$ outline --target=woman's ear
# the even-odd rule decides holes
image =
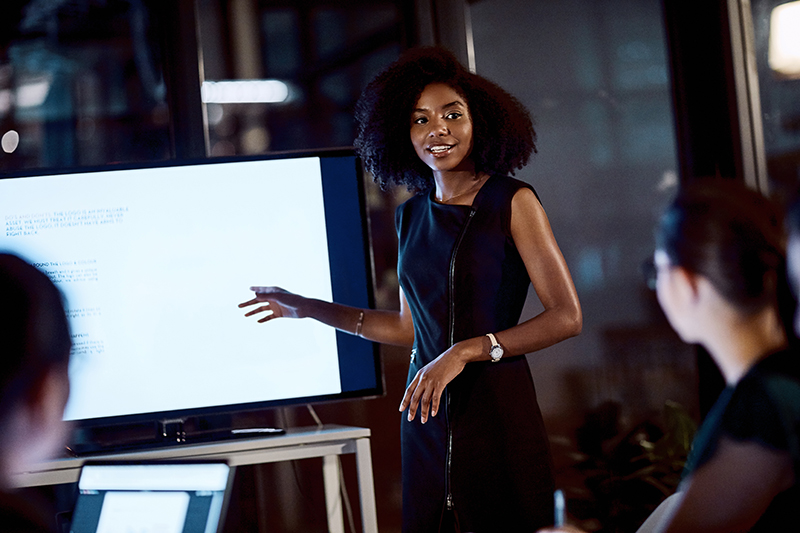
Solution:
[[[700,295],[700,280],[698,275],[681,266],[674,266],[672,274],[673,278],[674,288],[678,293],[684,304],[689,304],[696,303]]]

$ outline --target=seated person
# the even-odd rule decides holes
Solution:
[[[705,346],[728,384],[698,430],[679,490],[644,523],[640,531],[679,532],[781,531],[797,520],[796,510],[800,497],[800,441],[797,430],[800,419],[800,378],[797,339],[791,329],[794,300],[787,285],[783,229],[779,212],[761,195],[737,184],[713,182],[684,189],[664,214],[659,228],[654,259],[658,300],[673,328],[684,341]],[[568,526],[544,531],[574,532],[578,529]]]
[[[71,340],[61,294],[46,275],[16,256],[0,252],[0,531],[7,533],[25,532],[31,533],[56,531],[56,522],[54,514],[33,503],[30,497],[23,498],[13,493],[11,479],[13,473],[25,471],[29,465],[49,458],[62,446],[66,435],[66,426],[62,419],[69,392],[68,369]]]

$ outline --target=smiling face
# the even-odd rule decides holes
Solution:
[[[435,83],[427,86],[422,92],[412,113],[410,132],[411,141],[418,156],[434,173],[438,172],[475,169],[470,158],[473,145],[473,129],[472,120],[465,99],[447,84]]]

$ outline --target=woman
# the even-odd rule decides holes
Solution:
[[[359,134],[355,144],[366,166],[381,186],[403,185],[418,194],[397,209],[396,220],[399,242],[400,310],[394,311],[359,309],[304,298],[276,288],[255,287],[256,297],[240,306],[267,303],[246,314],[270,313],[259,321],[283,317],[309,317],[378,342],[412,347],[407,387],[399,409],[408,413],[402,426],[403,530],[416,533],[430,531],[530,531],[552,521],[552,477],[548,445],[525,355],[580,333],[582,318],[575,288],[544,211],[530,185],[506,176],[524,165],[535,147],[531,119],[522,105],[498,86],[464,69],[450,53],[436,48],[410,51],[369,83],[358,104]],[[518,325],[519,319],[531,282],[544,307],[543,313]]]
[[[654,259],[658,300],[669,321],[684,341],[704,345],[726,379],[726,387],[697,432],[679,491],[644,524],[641,530],[671,532],[779,531],[796,521],[796,505],[800,498],[800,425],[800,360],[791,326],[794,303],[786,283],[785,240],[778,210],[759,194],[735,183],[697,185],[680,193],[661,220]],[[573,527],[546,530],[575,532]]]
[[[55,514],[28,498],[21,498],[12,491],[12,476],[16,473],[27,471],[31,465],[51,457],[64,442],[65,428],[62,418],[69,391],[68,375],[67,371],[71,342],[60,293],[47,276],[14,255],[0,253],[0,355],[0,469],[0,530],[10,533],[19,532],[30,533],[56,531]]]

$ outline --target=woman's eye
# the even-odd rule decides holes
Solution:
[[[413,124],[423,124],[427,122],[427,119],[424,117],[418,117],[413,119]]]
[[[458,112],[450,112],[445,115],[445,118],[452,119],[456,119],[461,117],[462,115],[462,113]]]

